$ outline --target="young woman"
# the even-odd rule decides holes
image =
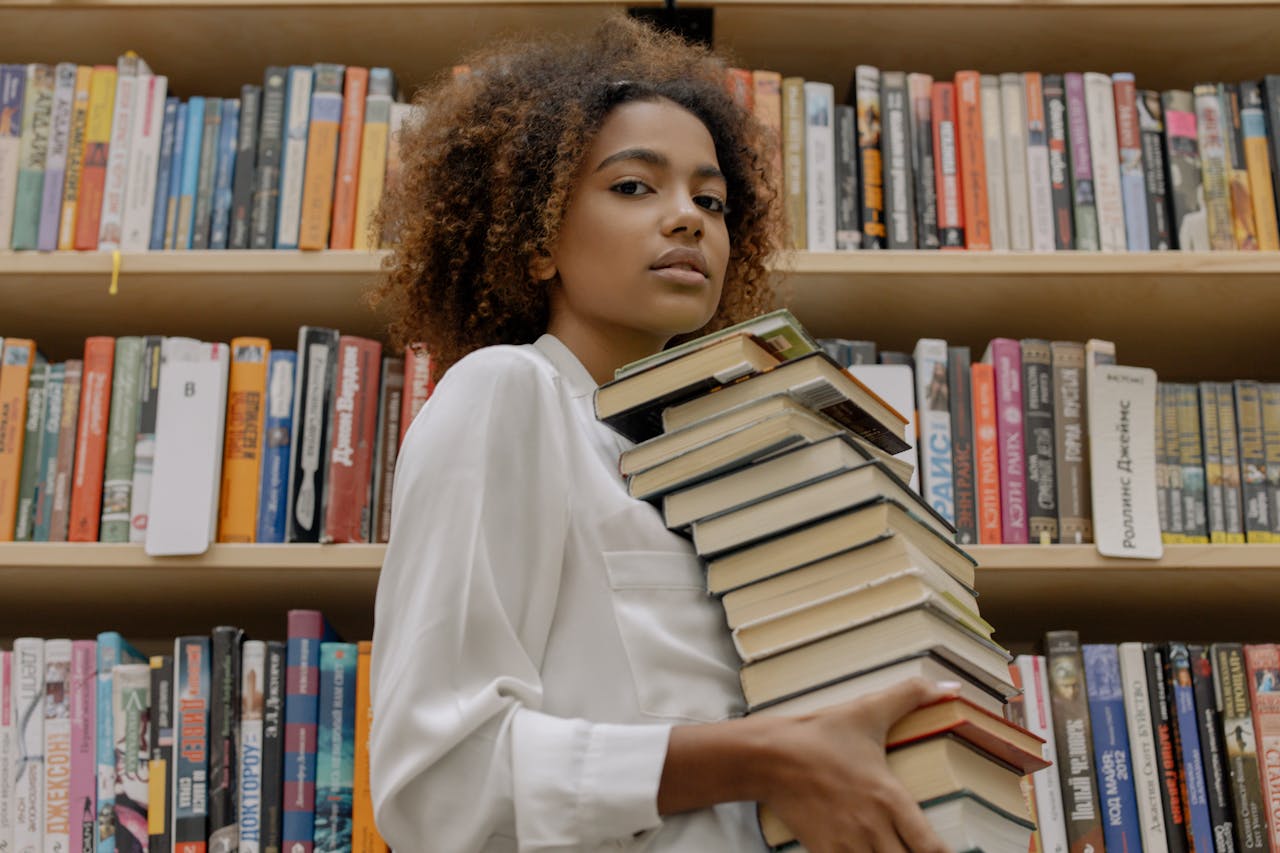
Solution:
[[[378,826],[396,851],[552,851],[636,850],[716,853],[763,850],[753,803],[768,803],[811,851],[938,851],[942,846],[886,764],[882,740],[892,721],[957,686],[916,682],[807,718],[743,718],[736,662],[718,603],[705,595],[701,567],[688,542],[666,530],[654,507],[628,497],[616,466],[629,444],[594,419],[592,394],[620,366],[680,340],[756,314],[771,306],[765,262],[778,237],[768,145],[758,125],[727,95],[724,65],[707,53],[623,19],[610,19],[591,42],[544,41],[504,46],[472,59],[468,76],[436,85],[418,100],[425,120],[403,139],[404,177],[382,212],[398,234],[382,296],[390,302],[399,341],[424,341],[444,376],[406,436],[397,467],[392,531],[377,595],[373,669],[372,779]]]

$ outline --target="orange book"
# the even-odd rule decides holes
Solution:
[[[404,436],[413,419],[434,390],[434,383],[431,377],[431,362],[429,354],[419,346],[409,346],[406,351],[405,358],[404,393],[403,391],[399,443],[403,444]]]
[[[97,542],[99,531],[107,431],[114,362],[115,339],[111,337],[91,337],[86,340],[70,504],[67,542]]]
[[[333,249],[353,249],[356,208],[364,117],[369,79],[369,69],[362,67],[347,67],[344,84],[343,111],[337,154],[337,175],[335,183],[331,233],[329,247]]]
[[[114,101],[118,70],[112,64],[93,67],[90,83],[90,93],[80,170],[79,197],[76,208],[74,248],[78,250],[93,250],[97,248],[114,111]]]
[[[1002,544],[1000,494],[1000,472],[997,435],[994,367],[990,364],[974,363],[971,369],[974,428],[975,474],[977,497],[977,508],[980,544]]]
[[[955,74],[955,107],[962,205],[964,210],[965,248],[971,250],[991,250],[990,215],[988,205],[984,134],[982,124],[980,74],[976,71],[960,71]]]
[[[242,337],[231,340],[231,362],[229,372],[227,406],[217,542],[251,543],[256,541],[259,475],[263,452],[263,435],[270,342],[265,338]]]
[[[26,424],[27,394],[31,369],[35,359],[35,342],[23,339],[6,339],[3,344],[3,356],[0,362],[0,541],[13,541],[14,537]]]
[[[71,250],[75,249],[76,220],[83,168],[83,160],[90,102],[93,67],[83,65],[78,67],[72,107],[72,116],[69,133],[67,159],[63,185],[58,244],[58,250]]]
[[[343,66],[329,63],[320,63],[315,66],[315,82],[312,96],[310,121],[308,133],[298,248],[305,250],[321,250],[327,248],[331,220],[340,123],[343,112]]]
[[[727,89],[738,104],[748,111],[752,111],[754,107],[754,80],[752,71],[740,68],[728,68],[726,79]]]
[[[954,84],[935,81],[931,93],[931,112],[934,147],[934,162],[937,204],[937,224],[941,250],[958,250],[965,248],[964,227],[964,211],[961,199],[959,162],[957,150],[957,132]]]
[[[352,853],[387,853],[388,847],[378,832],[374,819],[370,782],[370,767],[368,745],[372,719],[370,684],[372,642],[361,640],[358,644],[355,722],[355,753],[353,791],[352,836]]]

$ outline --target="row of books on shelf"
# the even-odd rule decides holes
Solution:
[[[1027,251],[1280,250],[1276,201],[1280,188],[1280,75],[1240,82],[1196,84],[1191,90],[1140,90],[1133,74],[958,71],[951,80],[858,65],[847,105],[836,104],[834,85],[766,71],[735,71],[731,84],[743,102],[781,133],[783,187],[793,246],[814,251],[869,249],[947,249]]]
[[[1037,824],[1038,850],[1064,852],[1077,849],[1225,853],[1280,850],[1280,647],[1270,644],[1163,642],[1159,643],[1081,644],[1077,631],[1047,632],[1044,655],[1019,655],[1011,669],[1024,693],[1007,707],[1008,716],[1044,740],[1045,756],[1057,764],[1027,777],[1024,793]]]
[[[392,71],[329,63],[267,68],[262,85],[244,84],[238,98],[192,96],[184,100],[169,93],[166,76],[153,73],[144,60],[129,52],[114,67],[65,64],[0,65],[0,249],[32,250],[299,249],[370,249],[380,245],[371,220],[388,176],[394,182],[398,167],[398,132],[413,108],[400,101]]]
[[[421,349],[383,358],[381,343],[305,325],[299,331],[298,350],[273,350],[265,338],[236,338],[229,344],[161,336],[89,337],[82,358],[48,364],[31,339],[4,339],[0,381],[0,541],[138,542],[152,555],[203,553],[211,542],[384,542],[388,539],[395,460],[406,428],[431,391],[429,358]]]
[[[4,700],[0,726],[0,845],[3,849],[198,853],[205,850],[386,853],[372,816],[367,745],[371,713],[369,686],[371,643],[342,643],[319,611],[295,610],[288,613],[286,641],[249,640],[238,627],[217,627],[210,634],[175,637],[172,653],[145,657],[117,632],[105,632],[90,640],[18,638],[0,656],[0,686]]]

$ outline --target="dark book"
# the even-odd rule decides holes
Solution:
[[[969,347],[949,347],[947,364],[950,408],[956,541],[961,545],[978,543],[978,533],[975,450],[972,411],[971,372],[971,356]]]
[[[1097,252],[1100,248],[1100,241],[1089,129],[1089,122],[1085,98],[1083,75],[1077,72],[1064,74],[1064,85],[1066,92],[1068,123],[1068,138],[1071,155],[1071,186],[1075,249]]]
[[[1225,758],[1221,741],[1221,727],[1215,694],[1215,685],[1212,662],[1204,645],[1188,645],[1189,660],[1198,726],[1197,732],[1201,748],[1201,758],[1205,776],[1207,802],[1216,853],[1235,853],[1235,835],[1233,811],[1225,770]]]
[[[1170,218],[1164,149],[1164,116],[1159,92],[1152,90],[1138,90],[1136,103],[1141,141],[1143,166],[1147,205],[1147,218],[1150,248],[1154,250],[1168,250],[1174,247],[1170,227]]]
[[[205,100],[204,123],[199,163],[199,176],[197,182],[191,240],[191,248],[197,250],[210,248],[210,240],[220,132],[222,117],[222,98],[208,96]]]
[[[287,657],[286,643],[279,641],[266,641],[264,686],[262,768],[262,779],[260,831],[262,853],[281,853],[283,843],[282,826],[282,792],[284,765],[284,719]]]
[[[1059,541],[1059,532],[1055,460],[1054,397],[1051,349],[1048,340],[1026,339],[1021,341],[1023,383],[1022,396],[1028,503],[1029,508],[1028,531],[1030,543],[1048,544]]]
[[[1272,542],[1280,541],[1280,383],[1265,383],[1260,386],[1264,447],[1266,463],[1266,488],[1271,515]]]
[[[1266,809],[1262,794],[1255,733],[1243,646],[1238,643],[1216,643],[1209,648],[1215,682],[1216,707],[1231,806],[1234,817],[1235,845],[1240,851],[1266,851],[1270,849],[1267,838]]]
[[[400,420],[404,389],[404,358],[387,356],[383,358],[382,363],[379,403],[378,428],[373,477],[373,542],[384,543],[389,540],[394,476],[399,444]]]
[[[1072,851],[1103,850],[1104,840],[1092,747],[1093,742],[1086,692],[1082,653],[1078,632],[1068,630],[1048,632],[1045,636],[1046,662],[1057,755],[1056,763],[1062,786],[1068,843]]]
[[[275,247],[276,221],[278,207],[280,172],[282,161],[287,68],[272,65],[265,72],[262,99],[262,109],[255,167],[250,228],[250,247],[254,249],[270,249]]]
[[[157,803],[153,797],[148,806],[148,821],[150,830],[148,848],[149,853],[171,853],[172,841],[167,814],[172,795],[172,778],[174,723],[174,695],[173,691],[174,661],[171,655],[151,656],[151,705],[149,721],[151,751],[149,765],[149,776],[151,791],[164,794],[162,800]]]
[[[211,664],[208,826],[210,850],[235,851],[239,843],[238,812],[238,780],[240,692],[240,658],[244,632],[236,627],[220,626],[213,629],[211,636]]]
[[[862,244],[863,249],[882,249],[886,247],[886,229],[884,203],[883,166],[881,142],[882,128],[879,68],[860,64],[856,69],[852,94],[856,110],[861,202]]]
[[[880,364],[897,365],[905,365],[914,368],[914,360],[910,353],[895,351],[881,351],[878,356],[878,361]]]
[[[322,532],[324,487],[329,447],[329,418],[336,375],[337,350],[339,335],[336,330],[307,326],[299,328],[291,445],[294,449],[289,472],[286,542],[319,542]]]
[[[1088,460],[1088,435],[1085,357],[1085,347],[1082,343],[1055,341],[1050,346],[1053,376],[1054,409],[1055,473],[1058,486],[1057,504],[1059,523],[1059,542],[1066,544],[1082,544],[1093,542],[1091,496]]]
[[[1237,380],[1234,385],[1239,445],[1239,461],[1245,536],[1248,543],[1271,542],[1272,514],[1276,509],[1271,505],[1267,487],[1267,466],[1264,443],[1261,387],[1258,382]]]
[[[1270,171],[1273,184],[1274,203],[1280,208],[1280,74],[1269,74],[1262,77],[1261,90],[1262,108],[1266,130]]]
[[[175,152],[177,122],[180,99],[176,97],[168,97],[166,101],[157,166],[157,177],[148,249],[153,250],[161,250],[165,249],[164,238],[169,190]]]
[[[1045,74],[1042,79],[1048,153],[1051,195],[1053,207],[1055,246],[1056,250],[1070,250],[1075,248],[1071,179],[1071,162],[1069,150],[1067,107],[1064,77],[1059,74]]]
[[[909,116],[910,108],[905,72],[886,72],[881,75],[881,94],[883,129],[882,149],[884,182],[884,213],[887,230],[888,249],[916,249],[915,183],[912,170],[912,145]]]
[[[1190,653],[1186,644],[1177,642],[1166,643],[1164,662],[1166,681],[1168,685],[1183,800],[1187,814],[1188,839],[1193,850],[1200,851],[1214,850],[1214,846],[1199,733],[1199,722],[1196,710]]]
[[[239,126],[234,170],[232,203],[228,243],[230,249],[249,249],[258,141],[259,137],[263,87],[253,84],[246,84],[241,87]]]
[[[915,208],[917,220],[917,242],[920,249],[936,249],[940,247],[937,217],[937,189],[935,175],[932,120],[932,78],[923,74],[914,73],[908,75],[907,79],[910,108],[909,112],[910,122],[909,136],[912,144],[912,169],[915,180]]]
[[[200,853],[206,849],[207,826],[210,677],[210,638],[206,635],[175,638],[174,657],[174,691],[175,723],[171,823],[173,849],[178,853]]]
[[[836,189],[836,247],[838,251],[859,249],[861,245],[860,220],[861,207],[858,186],[856,113],[854,107],[847,105],[835,105],[834,140]]]
[[[1168,853],[1188,853],[1186,817],[1182,795],[1168,691],[1164,676],[1163,654],[1155,644],[1145,643],[1143,649],[1150,707],[1160,766],[1161,782],[1161,796]]]
[[[1198,137],[1196,131],[1196,111],[1191,92],[1183,90],[1169,90],[1161,95],[1165,129],[1165,159],[1167,174],[1167,185],[1170,189],[1171,237],[1175,248],[1186,251],[1210,249],[1209,232]]]

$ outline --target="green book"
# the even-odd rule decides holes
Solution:
[[[27,393],[27,413],[19,489],[15,536],[15,541],[31,541],[34,527],[35,504],[38,494],[39,470],[43,433],[45,389],[50,367],[43,357],[38,353],[30,375]]]
[[[145,343],[142,337],[118,337],[116,344],[106,451],[100,536],[100,542],[128,542],[133,474],[136,444],[142,362]]]
[[[615,371],[615,380],[646,370],[673,360],[716,341],[741,333],[748,333],[762,340],[780,361],[786,361],[819,350],[820,346],[787,309],[779,309],[667,349],[648,357],[627,364]]]
[[[37,248],[39,223],[43,199],[43,181],[48,148],[55,83],[54,69],[50,65],[34,63],[28,66],[27,81],[23,110],[22,130],[19,151],[19,166],[11,245],[14,250],[33,250]]]

